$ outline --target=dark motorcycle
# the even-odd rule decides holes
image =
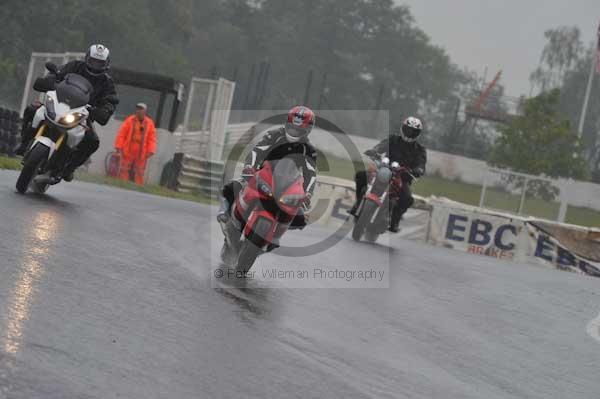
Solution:
[[[363,236],[368,242],[375,242],[380,235],[387,231],[390,221],[391,211],[399,199],[403,185],[402,174],[410,174],[408,168],[402,166],[397,162],[390,163],[389,158],[385,157],[378,160],[374,160],[367,172],[367,189],[355,212],[355,224],[352,233],[352,238],[359,242]]]

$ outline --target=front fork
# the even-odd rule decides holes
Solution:
[[[23,162],[25,161],[31,150],[37,143],[44,145],[50,149],[48,159],[50,159],[54,153],[60,149],[64,141],[66,134],[65,132],[52,132],[48,127],[46,123],[42,123],[37,130],[36,134],[33,139],[28,149],[23,158]],[[44,134],[48,131],[49,134]]]
[[[379,214],[383,205],[384,204],[389,193],[389,182],[387,183],[387,187],[382,190],[381,194],[377,194],[373,190],[376,184],[382,184],[382,182],[378,182],[377,173],[375,173],[368,184],[367,189],[360,203],[356,213],[358,215],[360,215],[365,204],[367,200],[375,202],[377,204],[377,208],[371,217],[370,221],[371,225],[375,221]]]

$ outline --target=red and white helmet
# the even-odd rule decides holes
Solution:
[[[297,142],[306,138],[312,130],[315,124],[316,119],[313,111],[307,107],[303,106],[295,106],[288,113],[287,121],[285,125],[285,129],[286,137],[289,142]]]
[[[423,125],[420,119],[411,116],[406,119],[403,123],[399,134],[404,141],[409,142],[413,142],[417,140],[423,129]]]

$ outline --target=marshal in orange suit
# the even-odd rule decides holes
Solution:
[[[147,161],[156,151],[156,134],[154,122],[147,114],[147,105],[143,103],[136,104],[136,112],[125,120],[120,128],[115,140],[115,148],[121,157],[119,173],[119,178],[123,180],[129,180],[132,175],[136,184],[144,185],[144,175]]]

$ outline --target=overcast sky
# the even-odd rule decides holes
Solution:
[[[474,69],[482,76],[485,67],[489,66],[488,81],[498,70],[503,69],[502,83],[506,86],[507,94],[516,96],[529,93],[528,75],[538,64],[540,55],[545,42],[543,32],[547,29],[563,25],[577,25],[581,29],[583,38],[586,45],[594,40],[600,19],[600,0],[406,0],[396,0],[396,3],[409,5],[418,25],[430,36],[433,43],[445,48],[454,63]]]

